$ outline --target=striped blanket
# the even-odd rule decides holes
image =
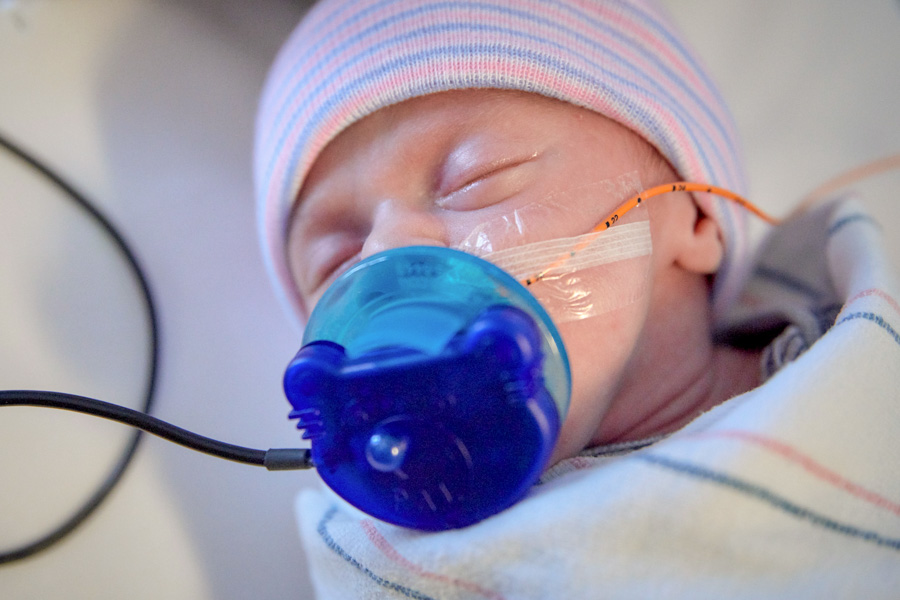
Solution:
[[[297,512],[314,582],[322,599],[373,598],[507,599],[568,598],[900,598],[900,289],[880,248],[882,229],[852,202],[830,204],[786,222],[770,236],[742,302],[727,325],[732,338],[783,331],[769,347],[763,362],[766,383],[705,413],[677,433],[632,452],[590,452],[555,465],[522,503],[471,528],[439,533],[420,533],[383,524],[354,511],[326,491],[304,491],[297,500]]]

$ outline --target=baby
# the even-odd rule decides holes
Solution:
[[[258,122],[256,166],[261,223],[270,267],[286,301],[302,323],[328,286],[351,265],[384,250],[417,244],[458,248],[485,255],[526,243],[583,235],[636,190],[608,183],[630,178],[639,189],[688,179],[743,193],[744,183],[732,121],[711,81],[659,9],[639,0],[485,0],[477,2],[323,0],[309,13],[286,44],[270,74]],[[750,521],[735,522],[728,491],[707,490],[689,478],[749,485],[726,468],[740,444],[780,449],[765,419],[784,407],[759,398],[744,420],[728,421],[765,388],[761,383],[803,352],[835,322],[837,311],[857,293],[868,300],[893,299],[884,286],[860,289],[833,279],[825,266],[799,273],[821,273],[811,319],[808,301],[795,311],[797,289],[774,279],[747,284],[751,261],[745,212],[737,205],[712,195],[677,192],[648,201],[622,221],[649,219],[653,253],[628,265],[638,274],[617,286],[586,276],[577,291],[592,298],[592,310],[576,312],[535,285],[529,288],[556,320],[571,362],[573,399],[544,481],[525,501],[477,526],[439,534],[415,533],[372,521],[323,492],[305,493],[298,506],[314,576],[324,597],[594,597],[602,585],[614,595],[754,595],[748,569],[762,570],[765,589],[788,595],[814,580],[759,552],[733,546],[771,507],[747,509]],[[842,206],[782,227],[800,229],[768,244],[772,264],[790,270],[802,255],[822,262],[814,241],[785,249],[860,213]],[[803,496],[781,500],[830,523],[832,519],[808,508]],[[754,455],[750,474],[775,468]],[[678,519],[666,518],[668,500],[678,498]],[[757,505],[776,497],[762,485]],[[792,442],[817,439],[804,430]],[[713,453],[727,463],[702,463]],[[700,504],[703,492],[723,494]]]

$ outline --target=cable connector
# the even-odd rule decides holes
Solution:
[[[1,390],[0,395],[0,406],[31,406],[52,408],[77,412],[114,421],[131,426],[166,440],[199,452],[248,465],[264,466],[269,470],[285,470],[308,469],[314,466],[308,449],[277,449],[261,450],[234,445],[200,435],[176,426],[140,411],[91,398],[58,392],[27,390]]]
[[[263,463],[264,467],[270,471],[293,470],[309,469],[314,467],[310,450],[305,448],[300,449],[294,448],[275,448],[266,451]]]

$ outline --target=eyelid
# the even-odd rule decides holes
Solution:
[[[474,159],[469,161],[465,166],[459,167],[460,158],[452,156],[442,170],[436,190],[438,198],[443,198],[463,190],[468,187],[497,173],[502,171],[536,159],[539,153],[536,152],[525,156],[513,156],[487,161]]]
[[[310,250],[307,262],[308,266],[300,283],[301,294],[308,299],[334,280],[337,276],[359,260],[363,242],[353,239],[343,239],[336,241],[321,241],[324,245]],[[326,258],[318,259],[317,254],[326,253]]]
[[[522,168],[539,157],[539,152],[528,156],[507,158],[489,162],[474,164],[469,168],[460,171],[444,181],[453,181],[450,185],[444,184],[444,188],[449,190],[442,193],[435,198],[435,205],[440,208],[461,211],[474,210],[487,207],[502,201],[523,189],[531,179],[529,175],[531,169]]]
[[[318,284],[314,292],[321,290],[330,286],[332,282],[354,265],[360,261],[361,251],[358,251],[342,261],[328,271]]]

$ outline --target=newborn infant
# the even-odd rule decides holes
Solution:
[[[538,204],[556,212],[527,227],[553,229],[559,238],[588,232],[595,224],[589,212],[571,208],[593,202],[595,215],[612,212],[626,197],[596,198],[595,183],[635,172],[646,187],[679,180],[669,164],[641,136],[596,112],[532,93],[492,90],[454,90],[426,95],[381,108],[340,132],[316,158],[299,192],[289,227],[287,258],[303,306],[311,309],[326,287],[351,264],[386,249],[414,245],[461,246],[480,225]],[[709,278],[719,268],[724,250],[719,227],[687,193],[677,193],[648,202],[653,246],[649,274],[640,260],[631,266],[649,281],[639,298],[602,315],[558,323],[572,366],[573,398],[552,462],[569,457],[590,446],[643,439],[674,430],[708,408],[757,384],[759,355],[713,343]],[[601,286],[593,294],[614,295],[620,292]],[[530,289],[541,300],[541,283]]]
[[[745,209],[708,192],[675,192],[643,202],[596,239],[626,227],[648,225],[653,251],[568,272],[568,289],[541,278],[527,288],[545,308],[561,333],[571,364],[572,400],[546,473],[521,502],[472,526],[441,532],[418,532],[374,520],[325,490],[306,490],[298,498],[297,512],[314,582],[322,598],[891,597],[900,583],[896,561],[900,540],[896,441],[900,351],[896,280],[879,257],[879,231],[853,203],[829,203],[774,228],[758,251],[750,247]],[[689,180],[744,193],[745,182],[731,117],[710,79],[662,10],[646,0],[393,0],[320,0],[287,40],[268,78],[257,123],[255,169],[260,222],[266,261],[283,299],[302,326],[328,286],[356,263],[384,250],[420,245],[460,249],[507,267],[500,257],[523,247],[586,235],[630,196],[660,184]]]

